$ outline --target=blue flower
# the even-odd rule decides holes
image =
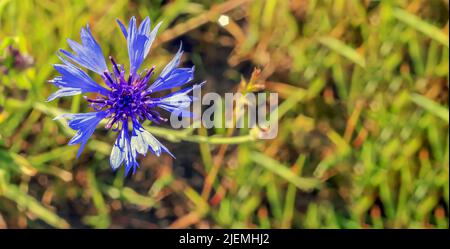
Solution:
[[[136,157],[140,154],[145,156],[149,150],[158,157],[164,152],[174,157],[152,134],[145,130],[141,124],[145,119],[157,123],[168,121],[160,116],[159,109],[183,116],[193,116],[189,109],[193,99],[189,94],[194,88],[199,87],[204,83],[196,84],[186,87],[162,97],[154,97],[154,93],[185,85],[193,79],[194,68],[178,68],[183,51],[181,46],[172,60],[167,64],[153,83],[149,84],[155,67],[139,72],[138,71],[149,52],[161,23],[157,24],[151,31],[151,23],[148,17],[137,27],[136,18],[132,17],[127,28],[121,21],[117,20],[123,34],[126,38],[129,58],[129,70],[127,75],[123,65],[118,65],[110,55],[111,70],[107,65],[101,48],[92,35],[89,26],[81,29],[81,44],[69,39],[68,42],[74,53],[61,49],[58,55],[62,63],[53,66],[61,74],[48,82],[60,88],[47,99],[49,101],[62,97],[86,93],[97,93],[96,97],[92,99],[85,97],[93,111],[88,113],[64,114],[58,117],[68,119],[68,126],[77,132],[68,145],[81,144],[76,157],[80,155],[87,142],[100,122],[106,118],[106,128],[118,132],[118,136],[113,146],[110,157],[110,163],[113,170],[118,169],[123,163],[125,167],[125,174],[134,173],[139,166]],[[79,66],[83,67],[100,75],[104,82],[104,86],[97,83],[85,72]]]

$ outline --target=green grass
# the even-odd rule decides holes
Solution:
[[[436,0],[426,2],[415,0],[386,1],[316,0],[288,1],[277,0],[253,1],[160,1],[70,1],[0,0],[0,227],[17,228],[69,227],[116,228],[214,227],[240,228],[448,228],[449,200],[449,74],[448,1]],[[51,102],[44,101],[56,89],[46,82],[57,74],[51,65],[58,62],[56,54],[58,48],[67,48],[66,38],[78,40],[81,27],[88,23],[106,55],[114,55],[118,62],[128,62],[125,42],[115,22],[115,17],[124,21],[134,14],[139,20],[148,15],[156,22],[164,19],[164,24],[145,64],[157,66],[157,72],[169,61],[181,39],[188,49],[184,56],[184,65],[196,65],[196,81],[208,80],[203,92],[254,91],[253,84],[263,85],[267,92],[279,92],[279,134],[274,140],[257,140],[257,129],[186,129],[176,130],[146,124],[146,128],[165,143],[177,158],[149,156],[139,158],[141,167],[133,177],[123,179],[123,169],[114,174],[109,167],[109,154],[116,134],[98,129],[79,159],[75,159],[77,147],[65,145],[74,133],[62,120],[52,120],[58,114],[90,110],[81,97],[65,98]],[[22,67],[14,63],[10,46],[34,63]],[[216,22],[221,13],[232,17],[229,26],[222,27]],[[250,79],[254,66],[262,70],[259,78]],[[242,76],[248,85],[240,84]]]

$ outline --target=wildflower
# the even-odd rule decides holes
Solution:
[[[181,45],[175,56],[165,67],[153,83],[148,84],[154,72],[155,66],[139,73],[139,69],[149,52],[161,23],[157,24],[151,31],[151,23],[148,17],[137,27],[136,20],[133,16],[129,22],[128,28],[118,20],[117,21],[123,34],[126,38],[129,58],[129,70],[127,74],[123,65],[119,65],[110,55],[111,68],[109,69],[99,45],[92,35],[89,26],[81,29],[81,44],[69,39],[68,42],[74,53],[61,49],[58,55],[62,63],[53,66],[61,75],[49,81],[59,89],[49,97],[48,101],[61,97],[87,93],[96,93],[97,97],[91,99],[84,96],[94,111],[88,113],[64,114],[60,116],[69,120],[67,125],[78,133],[70,140],[69,145],[81,144],[76,157],[80,155],[88,140],[98,125],[103,119],[107,119],[105,128],[118,132],[118,136],[111,151],[110,160],[111,167],[114,171],[124,163],[126,175],[130,171],[134,173],[138,165],[136,158],[138,154],[145,155],[149,151],[158,156],[163,152],[167,153],[173,156],[164,145],[159,142],[152,134],[145,130],[141,124],[146,119],[158,124],[167,120],[161,117],[159,109],[185,116],[193,115],[187,109],[193,100],[189,94],[195,87],[199,87],[204,83],[192,85],[162,97],[154,97],[154,93],[173,88],[183,86],[193,80],[194,68],[178,68],[183,51]],[[104,82],[104,86],[96,83],[90,76],[74,63],[86,68],[100,75]]]
[[[16,48],[10,45],[5,50],[5,54],[4,56],[0,56],[0,72],[6,75],[8,74],[11,69],[22,70],[24,70],[30,67],[34,64],[34,60],[33,57],[23,53]]]

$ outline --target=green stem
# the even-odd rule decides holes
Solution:
[[[247,135],[231,137],[217,136],[210,136],[192,135],[194,128],[188,128],[181,130],[175,130],[169,129],[153,126],[145,126],[146,131],[147,130],[156,136],[161,137],[173,142],[186,141],[198,143],[219,144],[237,144],[255,141],[257,138],[258,129],[253,130]],[[33,107],[40,111],[46,114],[55,117],[61,114],[66,113],[64,110],[54,107],[50,107],[42,103],[36,103]],[[61,124],[68,129],[66,122],[61,122]]]

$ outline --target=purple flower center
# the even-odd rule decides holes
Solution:
[[[111,88],[110,94],[105,97],[99,97],[95,99],[87,99],[90,103],[91,107],[97,111],[104,110],[108,112],[107,118],[109,119],[105,128],[109,129],[115,125],[126,122],[129,120],[143,120],[148,119],[157,123],[160,121],[165,121],[156,110],[153,110],[154,105],[151,97],[150,96],[151,91],[146,90],[148,82],[154,71],[154,66],[143,74],[143,77],[141,74],[129,75],[127,79],[125,76],[125,71],[122,65],[118,65],[111,56],[110,59],[113,65],[113,71],[112,75],[108,70],[104,72],[102,77],[107,85]]]

